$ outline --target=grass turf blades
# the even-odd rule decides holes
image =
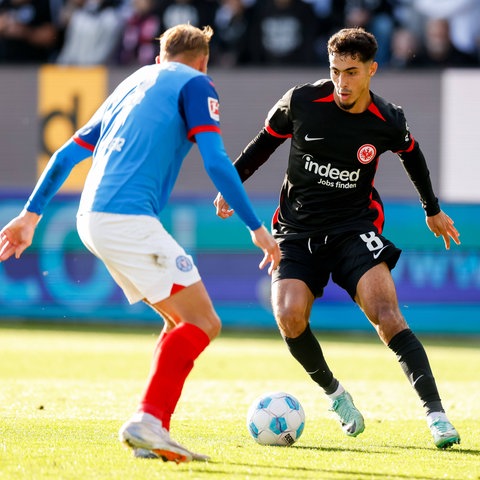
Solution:
[[[366,431],[356,438],[346,437],[330,411],[328,401],[289,355],[278,334],[223,333],[197,362],[172,421],[172,435],[189,449],[211,455],[210,462],[181,464],[134,458],[117,439],[118,429],[134,410],[146,376],[156,336],[154,329],[96,329],[92,327],[41,327],[3,324],[0,328],[0,479],[165,479],[183,478],[260,479],[285,478],[326,480],[403,479],[428,480],[440,479],[473,480],[480,478],[480,438],[478,434],[480,394],[480,352],[477,339],[423,339],[448,413],[462,437],[462,444],[447,451],[439,450],[434,445],[418,400],[392,355],[373,334],[365,336],[319,334],[323,348],[335,373],[348,388],[365,417]],[[256,445],[245,427],[245,416],[251,401],[261,393],[274,390],[288,390],[301,401],[306,413],[306,427],[301,439],[290,448]]]

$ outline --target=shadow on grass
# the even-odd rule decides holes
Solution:
[[[358,480],[367,479],[386,479],[384,472],[352,470],[344,470],[332,468],[318,468],[302,466],[280,465],[279,463],[266,465],[243,462],[223,462],[209,461],[213,465],[218,465],[227,464],[235,467],[246,468],[245,472],[234,472],[208,468],[204,471],[212,475],[225,475],[229,478],[246,475],[245,473],[252,475],[252,477],[259,476],[263,478],[283,478],[308,479],[312,478],[312,474],[317,476],[321,475],[322,480],[326,480],[329,478],[338,479],[340,474],[345,479],[353,479]],[[316,450],[320,452],[330,452],[334,454],[347,451],[351,453],[362,454],[366,453],[365,449],[355,448],[330,448],[311,446],[296,446],[288,447],[297,450]],[[438,476],[418,475],[410,473],[402,474],[397,472],[388,476],[389,479],[437,480]],[[463,455],[469,455],[478,456],[480,452],[476,450],[463,450],[455,449],[447,450],[447,454],[456,456]],[[385,447],[369,448],[367,454],[384,454],[386,450],[392,451],[392,446]],[[420,448],[417,446],[395,446],[393,449],[397,449],[417,451],[420,450],[431,451],[431,448]],[[293,477],[285,476],[285,472],[289,472]],[[305,475],[301,475],[303,471]]]
[[[395,449],[402,450],[409,450],[417,452],[421,450],[428,452],[434,451],[443,452],[446,454],[459,456],[470,455],[475,457],[480,455],[480,451],[472,449],[462,449],[459,445],[448,449],[439,449],[431,447],[420,447],[417,445],[392,445],[378,446],[370,445],[368,449],[368,454],[383,454],[386,450],[390,452]],[[332,453],[344,452],[346,451],[356,453],[365,453],[365,449],[355,448],[341,448],[335,447],[335,448],[311,446],[297,446],[295,445],[288,448],[296,449],[315,450],[326,452],[332,451]]]
[[[280,478],[311,479],[313,475],[323,480],[334,479],[339,479],[339,474],[344,479],[352,479],[356,480],[369,479],[380,479],[385,480],[386,477],[384,472],[378,472],[353,470],[344,470],[332,468],[314,468],[302,466],[297,466],[293,467],[288,465],[283,466],[278,464],[261,465],[237,462],[228,462],[228,465],[245,468],[245,472],[238,472],[224,471],[216,469],[205,469],[204,471],[210,475],[226,475],[220,478],[232,478],[238,476],[244,478],[246,473],[253,477],[260,476],[263,478]],[[413,475],[410,473],[402,474],[396,473],[387,477],[390,479],[435,480],[439,477]],[[289,472],[290,476],[285,476],[285,471]],[[303,471],[306,475],[301,475]],[[214,464],[216,462],[208,462]]]

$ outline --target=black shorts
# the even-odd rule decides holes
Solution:
[[[372,231],[364,233],[346,233],[333,236],[326,236],[289,240],[285,239],[280,242],[281,258],[279,266],[273,273],[272,282],[282,279],[298,279],[304,281],[315,297],[321,297],[331,275],[333,281],[348,292],[353,300],[355,296],[357,284],[363,274],[379,263],[385,262],[391,270],[395,267],[401,252],[395,245],[383,236]]]

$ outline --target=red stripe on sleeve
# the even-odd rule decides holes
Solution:
[[[291,138],[292,136],[292,134],[287,134],[285,135],[279,134],[273,130],[270,126],[271,125],[266,124],[265,127],[268,133],[273,136],[277,138]]]
[[[79,145],[80,146],[93,152],[95,147],[95,146],[88,143],[84,141],[84,140],[77,136],[75,136],[74,138],[73,136],[73,141]]]
[[[187,133],[187,137],[189,141],[195,142],[194,136],[199,133],[206,132],[215,132],[221,135],[221,131],[220,127],[213,125],[201,125],[203,126],[198,126],[193,128]]]
[[[411,138],[411,142],[407,149],[396,151],[393,153],[407,153],[411,152],[414,148],[416,142],[414,138],[412,136]]]
[[[407,153],[412,151],[414,147],[415,143],[415,140],[412,136],[412,140],[410,145],[405,151],[406,153],[407,151]]]

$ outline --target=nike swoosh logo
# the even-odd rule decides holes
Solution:
[[[373,253],[373,258],[376,259],[378,258],[381,253],[385,248],[389,247],[389,245],[387,245],[385,246],[377,252]]]
[[[307,133],[304,138],[305,138],[305,141],[317,141],[322,140],[325,138],[323,137],[309,137]]]

